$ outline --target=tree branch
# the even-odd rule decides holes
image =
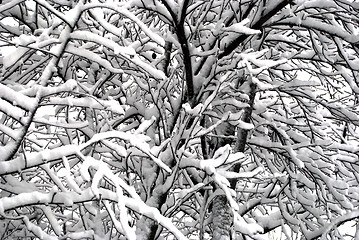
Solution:
[[[279,1],[278,5],[271,9],[267,12],[263,14],[263,15],[256,23],[252,24],[251,28],[253,29],[260,30],[263,24],[267,21],[282,9],[287,5],[293,1],[290,0],[284,0],[280,2]],[[227,46],[228,47],[224,49],[224,51],[219,54],[219,59],[220,59],[228,55],[238,47],[245,40],[250,36],[248,35],[241,35],[237,38]]]

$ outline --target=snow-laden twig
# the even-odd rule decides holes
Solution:
[[[188,238],[184,236],[182,232],[178,230],[178,228],[174,226],[174,225],[170,219],[161,215],[158,209],[150,207],[149,207],[144,203],[141,201],[135,200],[125,197],[123,197],[126,206],[139,213],[145,215],[145,216],[155,220],[156,222],[164,227],[176,237],[177,239],[182,240],[188,240]]]
[[[103,202],[105,207],[106,207],[107,212],[108,212],[111,219],[114,225],[116,230],[121,233],[124,234],[124,230],[123,230],[121,222],[116,218],[116,216],[109,203],[107,200],[104,200]]]
[[[239,215],[236,211],[233,211],[234,217],[234,230],[247,235],[253,237],[258,234],[263,233],[264,233],[264,229],[257,223],[247,223],[243,217]]]
[[[0,12],[3,12],[14,7],[15,6],[21,3],[27,1],[25,0],[6,0],[8,1],[4,1],[0,7]]]
[[[135,15],[127,9],[131,6],[128,4],[122,4],[122,6],[117,5],[119,4],[99,3],[89,3],[91,4],[86,4],[83,9],[85,10],[89,9],[93,9],[98,7],[103,8],[107,8],[119,13],[130,19],[138,25],[147,35],[149,37],[155,42],[161,46],[164,47],[165,43],[164,39],[161,36],[154,32]]]
[[[131,227],[130,227],[128,223],[129,221],[128,216],[128,212],[125,203],[122,199],[123,199],[123,194],[121,189],[117,188],[117,190],[116,192],[118,197],[118,201],[117,204],[119,208],[119,216],[121,225],[127,239],[132,240],[136,240],[136,235],[135,230]]]
[[[5,197],[0,199],[0,214],[4,215],[5,211],[17,208],[23,206],[27,206],[37,204],[61,204],[66,206],[69,204],[71,205],[88,201],[92,201],[95,196],[91,188],[87,188],[79,194],[74,192],[56,192],[44,193],[36,191],[34,192],[23,193],[10,197]],[[161,215],[158,209],[148,206],[139,198],[135,199],[124,196],[121,199],[123,204],[128,208],[129,208],[154,220],[164,227],[170,232],[173,233],[176,238],[182,240],[188,240],[174,225],[170,219]],[[98,194],[105,200],[110,200],[116,202],[118,201],[118,197],[116,193],[99,187]],[[32,230],[37,231],[41,237],[42,229],[32,223],[29,226]]]
[[[223,27],[222,30],[225,33],[247,34],[246,35],[260,34],[261,32],[260,30],[252,29],[251,28],[246,26],[244,26],[251,22],[250,21],[248,18],[245,19],[238,23],[233,24],[228,27]]]
[[[14,90],[10,87],[4,85],[0,83],[0,99],[4,99],[10,103],[15,107],[19,107],[24,110],[27,111],[31,111],[36,108],[36,107],[38,103],[36,99],[29,97]]]
[[[79,48],[72,46],[68,45],[65,51],[68,53],[85,58],[93,62],[95,62],[112,72],[115,73],[119,73],[117,74],[123,73],[123,70],[118,68],[113,67],[111,63],[105,59],[100,57],[100,56],[92,51],[83,48]]]
[[[30,231],[36,236],[40,239],[49,240],[57,240],[58,238],[54,236],[52,236],[48,234],[40,227],[36,225],[29,220],[27,216],[25,216],[24,215],[23,220],[25,224],[25,225],[29,231]]]
[[[50,12],[59,18],[67,24],[72,27],[74,23],[78,22],[77,21],[76,14],[74,15],[70,15],[67,16],[63,13],[59,11],[51,5],[46,1],[42,0],[35,0],[35,2],[44,7]],[[70,16],[72,17],[70,18],[69,16]]]

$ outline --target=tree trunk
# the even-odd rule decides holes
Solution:
[[[151,219],[144,216],[142,216],[136,226],[136,239],[139,240],[151,240],[155,239],[157,228],[158,230],[158,225]]]
[[[252,83],[249,83],[249,94],[248,92],[249,99],[249,103],[248,101],[249,106],[244,112],[242,117],[242,121],[249,123],[250,121],[253,109],[255,96],[256,92],[256,85]],[[248,130],[240,128],[238,128],[237,133],[237,137],[235,145],[234,152],[244,152],[246,143],[247,142]],[[235,172],[239,172],[240,166],[240,164],[236,164],[235,166],[234,164],[233,171]],[[236,184],[236,179],[231,180],[231,188],[235,190]]]
[[[217,197],[213,201],[212,209],[213,221],[212,219],[213,227],[213,235],[212,240],[228,240],[232,239],[231,234],[231,228],[233,224],[233,217],[232,210],[226,197],[227,196],[222,195]],[[242,121],[249,123],[250,121],[253,108],[255,95],[256,91],[256,87],[254,83],[249,83],[249,90],[248,94],[249,98],[249,107],[245,110],[243,114]],[[237,138],[234,151],[237,152],[244,152],[248,134],[248,130],[238,128],[237,133]],[[235,189],[237,180],[233,179],[230,183],[232,189]],[[240,168],[240,164],[235,164],[232,171],[238,172]],[[220,148],[221,146],[216,145]],[[247,82],[243,84],[248,84]],[[233,133],[234,136],[234,130]]]
[[[158,223],[148,217],[142,216],[138,221],[136,225],[136,236],[137,240],[151,240],[156,238],[156,234],[158,229]],[[161,190],[164,183],[158,184],[160,183],[156,182],[154,191],[153,190],[151,199],[146,203],[150,206],[161,210],[161,206],[165,203],[166,199],[169,189],[166,191],[160,191],[155,188],[159,187]],[[169,75],[168,68],[170,61],[170,57],[173,43],[166,40],[164,48],[165,50],[164,57],[160,64],[159,69],[165,73],[168,78]],[[169,127],[171,133],[172,132],[175,122],[180,111],[177,108],[174,113],[174,117],[173,121]],[[159,171],[156,166],[154,172]]]
[[[139,240],[152,240],[156,239],[156,234],[159,226],[158,223],[151,219],[145,216],[141,216],[141,217],[136,224],[136,239]],[[146,201],[146,204],[152,207],[156,208],[160,210],[162,206],[166,201],[169,189],[163,186],[167,183],[160,184],[157,180],[156,185],[156,186],[152,193],[152,195],[150,199]],[[169,186],[171,185],[166,185]]]
[[[230,240],[231,238],[231,227],[233,224],[233,217],[232,210],[227,200],[226,196],[222,195],[220,195],[215,198],[213,202],[212,210],[213,218],[213,235],[212,240]]]

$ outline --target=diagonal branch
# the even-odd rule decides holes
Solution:
[[[180,44],[183,57],[184,68],[186,85],[187,85],[187,94],[188,100],[191,106],[194,107],[195,103],[193,78],[191,58],[187,40],[185,32],[184,26],[186,15],[186,11],[189,4],[189,0],[184,0],[180,15],[176,16],[176,15],[171,8],[167,1],[162,1],[162,2],[170,14],[172,18],[175,23],[175,30],[178,40]],[[178,17],[180,17],[181,18],[177,20]]]
[[[253,29],[260,30],[264,23],[274,16],[277,13],[281,10],[287,5],[293,1],[290,0],[281,0],[276,6],[264,13],[262,17],[250,27]],[[219,54],[219,59],[220,59],[228,55],[233,51],[243,42],[250,36],[248,35],[240,35],[240,36],[230,43],[224,50],[224,51]]]
[[[187,88],[187,94],[188,100],[192,108],[195,104],[195,97],[193,79],[192,66],[190,53],[188,44],[185,32],[184,25],[186,14],[185,14],[187,7],[189,3],[189,0],[185,0],[183,4],[182,12],[181,14],[181,18],[177,24],[176,25],[175,29],[181,48],[183,56],[183,60],[185,73],[185,77]]]

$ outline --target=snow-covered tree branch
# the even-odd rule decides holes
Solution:
[[[359,5],[354,1],[313,1],[267,0],[249,1],[151,0],[105,1],[89,0],[3,0],[0,6],[0,49],[1,53],[0,98],[0,238],[79,239],[268,239],[284,236],[288,239],[355,239],[355,227],[349,230],[343,226],[358,225],[359,179],[358,85],[359,81]]]

